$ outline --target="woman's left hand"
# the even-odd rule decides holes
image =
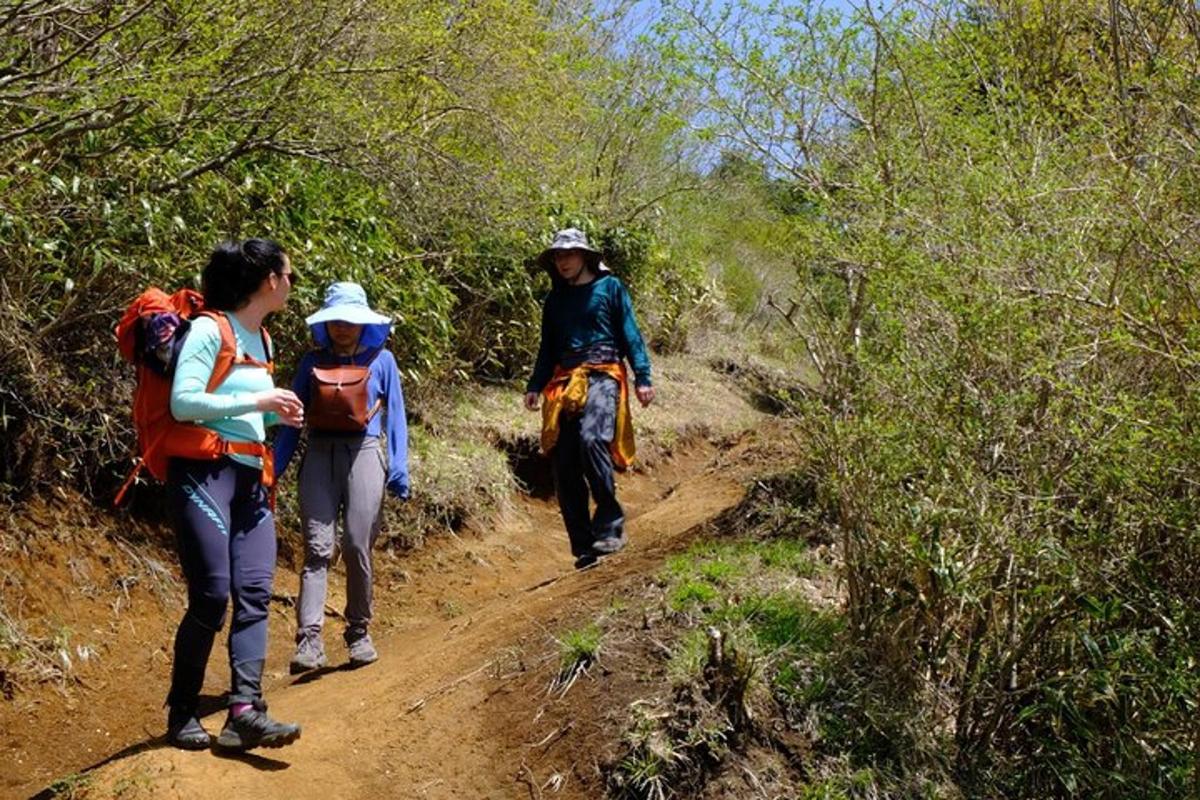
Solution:
[[[276,412],[278,418],[280,423],[295,428],[303,428],[304,424],[304,406],[298,403],[293,406],[288,406]]]
[[[655,390],[653,386],[637,386],[635,391],[638,400],[643,407],[649,406],[655,400]]]

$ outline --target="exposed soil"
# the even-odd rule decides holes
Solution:
[[[731,444],[693,443],[650,471],[621,476],[618,488],[629,517],[630,547],[589,570],[574,572],[553,498],[520,496],[489,530],[469,530],[406,556],[379,553],[377,642],[382,660],[359,671],[331,668],[296,680],[286,675],[293,621],[287,602],[299,583],[295,573],[280,572],[275,584],[282,601],[273,604],[268,691],[272,714],[304,725],[302,740],[287,749],[258,751],[236,758],[177,751],[161,744],[170,637],[181,607],[164,616],[155,586],[133,585],[127,609],[104,620],[71,619],[69,597],[79,584],[64,563],[61,586],[44,586],[39,598],[63,597],[64,622],[79,632],[104,623],[107,645],[80,673],[84,684],[64,697],[50,691],[35,692],[0,705],[0,738],[9,764],[0,776],[0,792],[13,797],[30,796],[64,775],[79,775],[79,794],[89,797],[418,797],[439,798],[598,797],[603,791],[598,768],[625,711],[619,699],[634,696],[638,675],[605,675],[603,682],[585,676],[565,695],[549,695],[549,683],[559,666],[555,635],[621,606],[617,599],[639,590],[669,554],[685,546],[698,527],[740,502],[747,482],[773,460],[772,432],[759,431]],[[222,656],[214,654],[206,686],[214,712],[205,722],[214,732],[222,723],[217,701],[228,672]],[[344,659],[338,619],[329,618],[325,640],[335,666]],[[329,606],[341,607],[340,584],[333,582]],[[118,547],[104,539],[100,549]]]

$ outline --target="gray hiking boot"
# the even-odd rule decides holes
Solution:
[[[378,654],[368,633],[364,631],[353,638],[347,638],[347,644],[349,652],[349,663],[351,667],[361,667],[372,663],[378,660]]]
[[[295,653],[289,665],[290,674],[295,675],[321,668],[327,664],[327,659],[322,641],[319,636],[304,636],[299,639]]]

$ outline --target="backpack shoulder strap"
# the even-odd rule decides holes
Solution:
[[[266,366],[269,372],[273,373],[273,369],[275,358],[271,336],[264,325],[260,330],[264,352],[266,357]]]
[[[238,360],[236,337],[231,324],[225,314],[219,311],[205,310],[197,315],[212,318],[217,325],[220,336],[220,345],[206,391],[212,393],[222,384]]]

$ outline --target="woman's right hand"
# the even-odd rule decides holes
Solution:
[[[298,428],[304,425],[304,409],[303,404],[295,393],[289,389],[276,388],[261,392],[256,395],[256,407],[259,412],[274,412],[283,424]]]
[[[537,411],[539,407],[540,393],[536,392],[527,392],[524,397],[524,404],[526,409],[530,411]]]

